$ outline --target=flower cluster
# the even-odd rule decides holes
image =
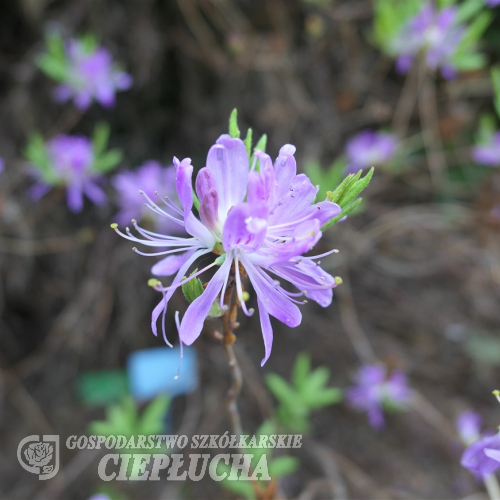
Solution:
[[[120,235],[131,241],[160,250],[151,254],[138,253],[145,255],[165,255],[164,259],[153,266],[152,273],[157,276],[175,276],[169,287],[154,279],[150,283],[162,296],[152,315],[152,330],[157,335],[157,319],[165,315],[169,300],[176,289],[211,268],[219,267],[201,294],[191,303],[178,326],[181,344],[191,345],[200,334],[205,320],[216,300],[222,310],[227,309],[226,292],[234,288],[244,314],[251,315],[255,311],[246,305],[250,295],[244,290],[243,277],[248,277],[255,291],[264,341],[265,353],[262,364],[270,357],[273,338],[270,315],[292,328],[301,323],[301,313],[297,305],[304,302],[299,297],[307,297],[325,307],[330,304],[336,280],[322,269],[318,260],[321,256],[303,257],[321,238],[323,225],[340,214],[341,208],[335,203],[327,201],[315,203],[317,189],[305,174],[298,174],[294,156],[295,147],[289,144],[282,147],[275,162],[263,151],[256,151],[250,164],[247,146],[238,138],[223,134],[209,151],[205,167],[200,170],[195,181],[196,199],[193,193],[192,183],[193,167],[189,158],[180,161],[174,157],[176,173],[175,183],[180,207],[168,198],[161,198],[157,205],[148,194],[143,193],[150,209],[185,230],[189,237],[182,237],[148,231],[132,222],[139,235],[135,236],[127,229],[126,233],[119,232],[116,224],[111,225]],[[188,271],[199,258],[210,253],[218,255],[212,263],[188,276]],[[288,291],[279,280],[285,281],[297,287],[297,292]],[[199,200],[198,219],[193,211],[195,204]],[[164,340],[168,342],[162,320]]]
[[[25,155],[32,167],[36,183],[30,188],[31,199],[38,200],[54,187],[65,187],[67,194],[67,205],[72,212],[80,212],[83,207],[83,194],[95,204],[102,205],[108,199],[100,186],[104,174],[115,168],[122,158],[122,153],[116,149],[107,150],[109,135],[109,129],[107,125],[102,124],[95,127],[92,139],[79,135],[59,135],[50,140],[45,142],[41,136],[37,134],[32,135],[25,151]]]
[[[348,174],[354,174],[361,170],[386,163],[394,156],[397,146],[397,142],[395,138],[392,134],[367,130],[361,132],[347,142],[346,151],[348,163],[346,170]]]
[[[132,219],[136,218],[137,220],[150,219],[151,225],[157,230],[162,230],[168,232],[179,232],[179,226],[166,217],[150,217],[155,214],[148,209],[144,202],[144,196],[139,192],[139,188],[150,197],[154,196],[160,185],[164,190],[165,188],[167,196],[176,198],[175,187],[175,167],[171,166],[167,167],[163,167],[159,162],[152,160],[146,162],[134,171],[121,172],[113,177],[112,183],[118,195],[118,204],[120,208],[119,212],[116,216],[116,220],[121,224],[126,224]]]
[[[359,371],[356,378],[356,386],[349,388],[346,394],[349,404],[353,407],[367,412],[370,425],[377,430],[382,429],[385,423],[383,412],[384,408],[400,410],[405,408],[412,396],[412,392],[408,385],[406,375],[399,371],[394,371],[387,378],[387,371],[385,366],[379,364],[363,366]]]
[[[99,46],[96,40],[90,36],[79,39],[71,39],[64,42],[59,36],[54,36],[48,40],[48,52],[42,56],[39,62],[41,69],[61,83],[55,88],[54,97],[58,102],[65,102],[71,99],[80,110],[88,109],[93,99],[105,107],[110,107],[114,105],[116,92],[129,89],[132,84],[132,77],[127,73],[116,66],[109,51],[103,47]]]
[[[106,196],[98,184],[101,174],[93,169],[94,157],[92,142],[84,136],[78,136],[60,135],[49,141],[46,149],[47,157],[45,163],[36,165],[35,175],[38,179],[37,183],[31,188],[31,196],[36,200],[43,196],[54,186],[66,186],[68,208],[74,212],[79,212],[83,207],[83,197],[84,193],[93,203],[100,205],[106,201]]]
[[[406,73],[410,68],[416,56],[422,54],[428,67],[433,70],[440,68],[443,76],[449,79],[454,77],[456,73],[456,67],[454,63],[454,57],[464,36],[465,28],[457,23],[457,9],[451,5],[437,12],[433,2],[429,1],[424,4],[419,13],[408,21],[393,42],[393,50],[398,56],[397,67],[400,72]]]

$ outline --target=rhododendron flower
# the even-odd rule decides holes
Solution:
[[[120,210],[116,217],[117,222],[124,225],[134,218],[138,220],[146,219],[150,219],[156,229],[161,229],[165,231],[179,232],[179,226],[167,217],[150,217],[156,215],[145,204],[144,196],[139,192],[139,188],[150,197],[154,197],[156,191],[161,187],[162,193],[177,199],[175,191],[175,180],[176,174],[174,166],[164,167],[159,162],[150,160],[146,162],[134,171],[128,171],[117,174],[113,177],[112,182],[113,186],[118,194],[118,203]]]
[[[496,134],[492,135],[487,143],[477,145],[472,149],[471,154],[473,160],[480,164],[488,166],[500,166],[500,130]]]
[[[367,130],[361,132],[347,142],[346,153],[348,162],[347,169],[347,173],[356,173],[360,170],[374,166],[379,166],[391,160],[395,153],[397,145],[397,141],[393,135],[386,133]]]
[[[81,40],[71,39],[65,45],[66,64],[64,81],[54,90],[54,96],[57,101],[64,102],[73,99],[75,104],[79,109],[84,110],[89,107],[93,99],[105,107],[110,107],[115,104],[115,92],[129,89],[133,83],[130,75],[116,67],[108,50],[99,46],[88,48]]]
[[[486,5],[492,7],[494,7],[500,5],[500,0],[485,0]]]
[[[83,194],[94,203],[100,205],[106,202],[106,195],[98,184],[99,180],[102,176],[102,173],[94,169],[95,158],[92,141],[84,136],[59,135],[48,142],[46,146],[46,165],[34,165],[38,168],[34,172],[38,182],[31,188],[30,193],[33,199],[38,199],[48,192],[53,186],[66,186],[67,203],[70,210],[74,212],[80,212],[83,206]]]
[[[201,295],[191,303],[178,326],[181,344],[191,345],[200,334],[205,320],[215,301],[225,310],[224,297],[228,286],[234,286],[238,299],[245,314],[250,315],[254,312],[247,307],[248,294],[243,289],[243,277],[248,276],[256,295],[265,347],[263,365],[270,356],[273,339],[270,315],[291,327],[297,327],[302,320],[297,298],[305,296],[325,307],[331,303],[335,279],[319,266],[318,257],[303,257],[322,237],[321,227],[342,211],[337,204],[326,201],[314,203],[317,190],[306,175],[296,173],[295,147],[288,144],[282,147],[274,164],[268,155],[258,150],[254,155],[260,166],[260,172],[255,169],[256,162],[250,167],[246,147],[242,140],[223,134],[209,151],[205,167],[200,170],[196,178],[196,194],[200,201],[199,219],[193,211],[194,200],[192,185],[193,167],[189,158],[180,161],[174,157],[176,172],[176,189],[181,208],[167,198],[161,207],[144,193],[150,209],[185,229],[190,237],[180,237],[148,231],[132,223],[141,237],[133,236],[131,232],[121,233],[113,223],[114,229],[126,239],[161,250],[150,255],[166,255],[164,259],[153,266],[152,273],[157,276],[175,276],[169,287],[153,280],[152,286],[163,295],[152,315],[152,330],[157,335],[157,321],[161,314],[164,318],[170,297],[178,287],[213,267],[219,266]],[[189,276],[189,270],[197,259],[212,252],[218,256],[211,264]],[[299,292],[291,292],[283,287],[278,279],[291,283]],[[162,318],[164,340],[168,342]]]
[[[407,383],[407,379],[405,374],[399,371],[394,371],[388,378],[386,368],[381,364],[363,366],[357,374],[356,381],[357,385],[348,389],[346,394],[348,402],[353,407],[367,412],[370,425],[377,430],[381,429],[385,424],[383,412],[384,406],[396,409],[404,409],[412,396],[412,392]]]
[[[466,410],[460,414],[456,421],[456,427],[462,441],[467,445],[468,445],[480,439],[481,435],[481,427],[482,421],[481,416],[477,413],[471,410]]]
[[[477,475],[484,477],[488,476],[497,470],[500,466],[500,434],[496,434],[493,436],[489,436],[479,440],[470,445],[465,451],[461,460],[461,465]]]
[[[399,55],[397,62],[397,67],[400,72],[406,73],[410,68],[415,58],[419,53],[423,53],[427,66],[433,70],[440,68],[444,78],[452,78],[457,74],[453,59],[463,38],[465,30],[463,26],[457,24],[457,9],[453,6],[447,7],[437,12],[433,2],[427,2],[416,16],[408,21],[394,41],[393,46],[394,52]]]

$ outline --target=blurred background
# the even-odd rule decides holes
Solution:
[[[61,449],[61,472],[46,484],[22,469],[15,456],[19,440],[30,434],[84,435],[92,433],[92,422],[106,420],[110,405],[121,403],[139,376],[163,382],[161,370],[131,374],[131,357],[165,345],[150,332],[150,315],[159,295],[147,286],[152,261],[132,253],[133,244],[118,237],[109,227],[118,212],[119,195],[109,180],[115,173],[133,171],[150,159],[168,167],[174,157],[191,157],[196,170],[204,166],[208,150],[220,134],[227,132],[229,113],[236,107],[243,136],[250,126],[255,138],[268,135],[267,151],[274,159],[283,143],[295,144],[298,170],[306,173],[327,192],[346,175],[349,141],[363,130],[383,131],[397,140],[397,151],[387,161],[381,159],[361,206],[344,221],[328,230],[314,251],[319,254],[336,247],[340,251],[321,260],[323,268],[344,281],[335,291],[333,304],[325,310],[312,302],[302,307],[303,323],[294,330],[274,321],[275,341],[272,356],[262,370],[263,345],[258,317],[241,316],[235,348],[245,380],[239,403],[245,431],[253,434],[266,419],[273,419],[279,402],[265,377],[275,373],[287,381],[299,353],[309,353],[312,368],[327,367],[329,388],[349,388],[361,366],[377,363],[405,373],[415,396],[404,412],[387,412],[384,429],[372,429],[365,414],[340,401],[311,410],[304,446],[292,453],[299,465],[279,479],[279,498],[469,498],[483,486],[459,464],[463,448],[453,422],[467,408],[479,412],[490,431],[498,427],[500,411],[490,392],[499,386],[500,344],[500,175],[497,168],[477,164],[471,157],[483,114],[494,114],[494,88],[489,71],[500,57],[500,13],[481,2],[481,12],[489,16],[477,44],[486,62],[447,80],[417,60],[406,75],[395,70],[395,55],[383,49],[375,31],[375,3],[361,0],[21,0],[0,5],[0,155],[6,164],[0,180],[0,492],[3,498],[87,498],[100,491],[114,498],[216,499],[245,497],[206,477],[201,482],[124,482],[104,485],[97,475],[98,451]],[[29,195],[32,171],[24,149],[35,132],[47,140],[63,133],[91,136],[97,123],[109,123],[109,147],[121,150],[120,160],[102,184],[108,202],[97,206],[86,200],[80,213],[68,211],[63,188],[54,188],[38,200]],[[133,79],[132,87],[117,93],[115,106],[108,108],[95,103],[84,109],[52,99],[57,82],[39,67],[50,33],[68,39],[91,33]],[[222,434],[231,427],[223,405],[230,382],[226,356],[213,334],[221,325],[213,319],[191,350],[198,356],[185,366],[188,387],[159,410],[157,433]],[[167,331],[175,333],[173,310],[185,310],[185,299],[177,293],[166,319]],[[158,389],[152,389],[148,397],[136,398],[135,409],[142,412]],[[170,361],[177,371],[177,356]]]

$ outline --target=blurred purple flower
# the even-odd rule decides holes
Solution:
[[[416,56],[422,52],[428,67],[434,70],[440,68],[444,78],[449,79],[456,77],[456,69],[453,62],[453,58],[464,35],[464,27],[457,24],[457,9],[452,6],[442,9],[439,13],[435,8],[434,3],[430,1],[425,4],[417,15],[408,21],[394,41],[393,50],[398,55],[397,66],[398,71],[405,73],[409,70]]]
[[[0,173],[2,173],[5,168],[5,162],[3,158],[1,156],[0,159]]]
[[[482,436],[480,431],[482,422],[481,416],[477,413],[471,410],[466,410],[460,414],[456,421],[456,427],[462,441],[467,445],[469,445],[478,440]]]
[[[487,143],[478,145],[472,148],[471,152],[471,156],[474,161],[480,164],[488,166],[500,166],[500,130],[496,134],[492,135]]]
[[[176,200],[177,196],[175,190],[175,166],[163,167],[158,161],[148,161],[135,170],[120,173],[114,176],[112,180],[113,185],[118,194],[118,203],[120,210],[115,219],[121,224],[127,224],[134,218],[138,220],[152,216],[154,213],[145,206],[145,198],[138,190],[145,192],[151,198],[155,197],[157,190],[161,196],[167,196]],[[157,216],[153,218],[154,227],[158,230],[162,230],[166,232],[179,233],[179,226],[167,217]]]
[[[47,153],[50,169],[50,181],[37,169],[34,174],[38,177],[38,182],[31,188],[30,193],[33,199],[37,200],[45,194],[55,185],[62,185],[66,187],[68,209],[74,212],[82,211],[84,194],[94,203],[98,205],[104,204],[107,197],[97,183],[102,174],[93,170],[94,156],[92,143],[88,138],[81,136],[58,135],[47,143]]]
[[[500,434],[494,434],[496,435],[486,437],[479,440],[470,445],[465,451],[462,456],[461,465],[477,475],[483,477],[490,475],[500,467]]]
[[[55,88],[54,96],[58,102],[66,102],[72,98],[79,109],[86,110],[94,99],[106,108],[114,105],[116,91],[127,90],[132,86],[132,77],[127,73],[116,68],[109,51],[102,47],[98,47],[88,52],[81,41],[72,38],[66,45],[66,52],[68,68],[65,82]]]
[[[346,151],[348,163],[346,171],[348,174],[356,173],[360,170],[383,164],[389,161],[395,153],[397,145],[397,141],[393,135],[386,133],[367,130],[361,132],[349,140],[346,147]]]
[[[494,7],[500,5],[500,0],[485,0],[486,5],[490,7]]]
[[[301,324],[301,314],[296,297],[306,296],[325,307],[332,302],[332,290],[336,285],[335,279],[320,268],[314,257],[303,257],[322,237],[321,227],[341,212],[340,206],[327,201],[312,204],[318,191],[306,175],[296,173],[295,146],[288,144],[282,147],[274,165],[269,155],[257,150],[255,154],[260,164],[260,172],[250,168],[246,147],[242,140],[223,134],[209,151],[205,167],[199,171],[195,184],[197,196],[201,202],[198,219],[192,210],[194,204],[192,182],[193,167],[189,158],[180,161],[174,157],[176,172],[176,188],[181,207],[169,199],[160,207],[145,195],[150,208],[184,228],[190,237],[178,237],[150,232],[133,223],[141,238],[133,236],[130,232],[121,233],[113,223],[112,227],[124,238],[162,251],[142,255],[168,255],[151,269],[155,276],[175,276],[171,286],[165,287],[156,280],[149,284],[163,295],[152,315],[152,330],[157,335],[156,321],[162,315],[163,337],[168,344],[164,326],[164,317],[169,300],[179,286],[215,266],[220,266],[208,283],[203,293],[190,304],[178,328],[181,344],[191,345],[200,335],[204,322],[215,301],[224,310],[224,296],[228,281],[234,280],[236,293],[244,313],[250,316],[255,311],[247,309],[241,279],[243,271],[248,276],[255,290],[265,348],[264,364],[270,356],[273,338],[271,315],[292,328]],[[197,259],[212,252],[218,255],[217,260],[183,280]],[[299,288],[297,294],[286,290],[271,274]]]
[[[371,427],[379,431],[385,424],[383,412],[384,406],[392,407],[398,409],[403,409],[409,401],[412,395],[412,391],[408,386],[406,375],[399,371],[393,371],[388,379],[385,365],[375,364],[377,365],[368,365],[361,368],[356,377],[356,381],[357,385],[348,389],[346,394],[348,403],[353,407],[367,412]]]

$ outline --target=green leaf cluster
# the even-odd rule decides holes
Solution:
[[[310,428],[310,414],[312,410],[335,404],[342,399],[342,391],[338,388],[326,387],[330,374],[329,370],[322,366],[312,370],[310,356],[306,353],[301,353],[297,358],[292,371],[291,384],[277,374],[271,373],[266,376],[266,384],[279,402],[277,416],[280,424],[287,431],[302,433],[308,432]]]
[[[458,12],[457,22],[466,24],[465,32],[456,52],[452,58],[452,62],[458,71],[472,71],[481,69],[487,65],[487,57],[483,54],[478,52],[477,49],[486,30],[493,20],[493,14],[485,5],[484,0],[466,0],[458,5],[457,4]]]
[[[123,153],[118,149],[107,149],[110,132],[109,124],[101,123],[95,127],[92,137],[92,142],[94,159],[92,166],[92,170],[100,174],[104,174],[114,169],[123,160]],[[40,133],[32,133],[28,139],[27,145],[24,150],[24,156],[38,171],[42,180],[45,184],[52,185],[62,184],[63,181],[54,169],[49,157],[47,149],[47,145]]]
[[[339,184],[342,180],[346,166],[345,158],[340,157],[332,163],[327,169],[322,168],[320,164],[317,160],[307,160],[304,165],[304,170],[306,174],[310,179],[313,184],[319,188],[316,199],[323,200],[327,197],[327,186],[334,186]]]
[[[162,434],[164,426],[164,418],[167,410],[170,404],[170,398],[165,395],[159,395],[139,414],[136,404],[130,396],[125,398],[119,403],[111,405],[106,409],[106,420],[102,421],[93,421],[90,425],[90,430],[91,434],[108,436],[113,435],[123,435],[128,438],[139,435],[143,435],[147,436],[151,435]],[[127,453],[133,453],[129,449]]]
[[[92,137],[94,159],[93,170],[103,174],[107,173],[115,168],[123,159],[123,153],[118,149],[105,150],[107,149],[110,134],[110,126],[106,123],[100,123],[95,128]]]
[[[253,132],[251,128],[247,129],[247,134],[243,142],[244,142],[249,157],[250,165],[252,165],[255,160],[254,156],[254,152],[258,150],[265,152],[267,144],[267,135],[263,134],[257,142],[254,148],[252,150],[253,140]],[[229,120],[229,133],[230,137],[235,138],[240,138],[241,134],[238,124],[237,109],[235,108],[231,113]],[[257,159],[256,164],[256,170],[259,171],[259,163]]]
[[[355,174],[349,174],[333,192],[329,191],[327,194],[327,200],[337,204],[341,207],[342,210],[340,214],[325,224],[322,228],[323,231],[334,224],[357,208],[361,204],[362,200],[359,196],[361,193],[369,184],[374,172],[373,166],[366,175],[362,178],[362,169]]]
[[[41,71],[51,78],[57,81],[65,81],[68,74],[68,62],[65,51],[63,39],[59,33],[52,33],[46,36],[46,50],[42,55],[38,57],[37,64]]]
[[[290,456],[282,456],[274,458],[272,456],[273,449],[269,448],[252,448],[243,451],[243,453],[254,454],[251,463],[251,467],[256,467],[264,454],[266,454],[267,461],[269,468],[269,474],[273,479],[285,476],[294,472],[298,469],[300,464],[298,458]],[[236,471],[232,470],[230,465],[220,462],[218,462],[216,471],[218,475],[227,474],[225,478],[221,481],[221,485],[226,489],[248,500],[255,500],[257,497],[255,488],[252,482],[243,480],[230,480],[227,478],[232,477],[236,478]],[[266,435],[277,434],[278,430],[276,424],[269,420],[265,420],[254,435],[259,443],[260,436]],[[259,482],[257,486],[262,489],[265,489],[267,482]]]
[[[424,2],[423,0],[375,0],[374,5],[374,10],[373,33],[376,44],[385,52],[391,54],[393,53],[393,42],[395,38],[409,19],[418,13]]]

